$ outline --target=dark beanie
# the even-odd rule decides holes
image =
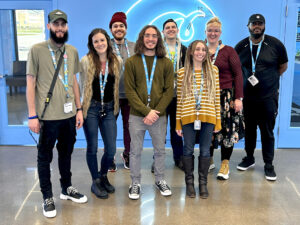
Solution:
[[[112,28],[112,24],[116,22],[120,22],[124,24],[127,29],[127,24],[126,20],[127,18],[125,13],[123,12],[117,12],[115,13],[114,13],[111,20],[109,24],[109,28]]]

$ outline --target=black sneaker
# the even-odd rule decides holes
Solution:
[[[115,157],[114,159],[109,167],[108,171],[111,172],[116,172],[117,171],[117,167],[115,161]]]
[[[141,188],[140,184],[132,184],[134,185],[130,185],[129,190],[129,198],[135,200],[139,199],[140,195]]]
[[[151,173],[154,173],[154,160],[151,166]]]
[[[123,161],[124,167],[124,168],[129,170],[130,169],[129,164],[129,156],[124,154],[125,153],[121,153],[121,157]]]
[[[161,181],[155,183],[156,187],[160,190],[160,193],[164,196],[170,196],[172,193],[170,188],[167,184],[165,180],[161,180]]]
[[[254,157],[250,158],[246,156],[246,157],[243,158],[241,163],[238,164],[237,169],[243,171],[244,171],[250,168],[250,167],[254,167],[255,166],[255,162]]]
[[[276,174],[274,170],[274,166],[271,164],[265,164],[264,168],[265,174],[265,178],[270,181],[275,181],[277,178]]]
[[[115,191],[115,190],[114,186],[111,185],[107,177],[107,175],[102,175],[100,179],[101,181],[101,186],[103,186],[108,193],[114,193]]]
[[[53,198],[52,197],[50,198],[45,199],[42,205],[43,209],[43,215],[48,218],[52,218],[56,216],[56,211]]]
[[[70,185],[67,189],[67,191],[62,191],[62,193],[60,195],[60,199],[65,200],[72,200],[73,202],[80,203],[85,203],[87,202],[87,198],[86,196],[79,193],[77,189],[71,186]]]

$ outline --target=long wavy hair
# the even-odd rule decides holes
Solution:
[[[107,55],[107,59],[109,63],[109,73],[112,75],[114,75],[113,71],[115,62],[116,63],[118,68],[119,66],[119,62],[116,55],[113,52],[113,50],[109,35],[107,33],[104,29],[100,28],[96,28],[92,30],[88,37],[88,44],[87,44],[89,51],[87,55],[91,64],[89,68],[90,69],[95,71],[94,74],[96,77],[100,73],[101,67],[100,59],[98,54],[96,50],[93,45],[93,39],[92,41],[93,36],[99,33],[101,33],[105,36],[107,43],[107,49],[106,53]]]
[[[198,43],[202,43],[205,47],[206,55],[203,60],[202,64],[202,68],[204,77],[204,82],[206,82],[206,86],[208,91],[208,99],[213,102],[215,98],[216,88],[215,75],[213,67],[211,60],[209,56],[208,48],[205,42],[201,40],[196,40],[191,43],[188,48],[186,53],[184,75],[182,87],[182,93],[181,100],[182,100],[188,96],[193,95],[193,70],[194,68],[193,55],[195,51],[196,47]]]
[[[146,25],[140,32],[137,40],[135,46],[134,50],[136,54],[140,55],[144,53],[145,48],[144,39],[144,35],[146,31],[148,28],[152,28],[156,30],[158,38],[157,44],[155,48],[155,55],[159,58],[161,58],[165,56],[166,54],[166,52],[161,34],[159,30],[156,26],[152,25]]]

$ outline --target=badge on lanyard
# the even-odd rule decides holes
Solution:
[[[201,130],[201,121],[199,120],[195,120],[194,123],[194,130]]]
[[[252,74],[248,79],[248,80],[251,84],[253,86],[257,85],[259,82],[259,81],[255,75],[256,67],[257,60],[260,53],[261,47],[264,40],[264,38],[259,42],[258,46],[255,61],[254,59],[252,51],[253,44],[251,39],[249,37],[250,46],[249,44],[250,50],[251,59],[252,65]]]
[[[64,104],[64,113],[71,113],[72,111],[72,102],[68,102]]]

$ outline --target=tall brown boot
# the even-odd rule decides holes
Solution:
[[[194,179],[194,156],[183,156],[182,160],[183,164],[183,166],[185,174],[186,190],[186,195],[189,197],[194,198],[195,196]]]
[[[210,157],[200,157],[200,156],[198,157],[199,161],[198,167],[199,181],[199,190],[200,198],[207,199],[209,195],[207,188],[207,177],[210,164]]]

